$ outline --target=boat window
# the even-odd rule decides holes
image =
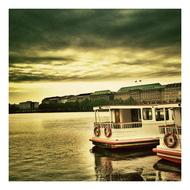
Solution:
[[[172,111],[174,111],[174,119],[176,126],[179,126],[180,128],[181,124],[181,108],[176,108]]]
[[[163,121],[164,119],[164,109],[162,108],[157,108],[155,109],[156,121]]]
[[[174,113],[172,109],[172,120],[174,120]]]
[[[97,122],[109,122],[110,120],[110,115],[109,111],[98,111],[97,113],[96,111],[96,116]]]
[[[169,109],[167,108],[165,108],[165,112],[166,120],[169,120]]]
[[[150,108],[143,108],[142,112],[143,110],[143,120],[152,120],[152,109]]]
[[[117,115],[116,113],[118,112],[115,110],[115,122],[117,123],[121,123],[119,122],[124,123],[137,122],[141,122],[141,110],[139,109],[121,109],[123,110],[119,110],[120,116],[120,118],[118,118],[116,117]]]
[[[120,110],[115,110],[115,121],[116,123],[120,123]]]
[[[132,109],[131,112],[131,121],[134,122],[140,122],[141,120],[141,118],[140,109]]]

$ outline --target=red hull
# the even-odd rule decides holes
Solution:
[[[94,145],[105,148],[109,148],[113,149],[118,148],[128,148],[145,147],[150,146],[152,147],[158,145],[159,141],[158,139],[133,139],[122,141],[112,141],[114,140],[110,141],[105,139],[91,138],[93,139],[88,139],[93,142]]]
[[[175,151],[171,150],[173,151],[161,149],[155,148],[153,148],[153,152],[157,153],[157,154],[159,157],[172,162],[179,164],[181,163],[181,152],[179,151]]]

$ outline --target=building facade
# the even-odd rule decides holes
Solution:
[[[46,104],[57,103],[60,101],[61,97],[57,96],[55,97],[49,97],[45,98],[42,100],[42,104]]]
[[[100,91],[96,91],[90,95],[90,99],[93,100],[98,100],[102,99],[107,100],[109,101],[114,100],[114,93],[109,90],[104,90]]]
[[[18,107],[19,107],[20,110],[37,110],[39,107],[39,102],[25,101],[27,102],[23,102],[19,103]]]
[[[77,101],[81,102],[87,99],[90,100],[90,95],[93,93],[82,93],[84,94],[80,94],[76,96]]]
[[[181,102],[181,83],[174,83],[172,84],[168,84],[164,86],[164,91],[162,93],[162,97],[163,101],[167,103],[176,102]]]
[[[60,96],[62,97],[58,96],[45,98],[42,100],[42,104],[62,104],[68,102],[75,102],[77,100],[76,96],[72,95],[68,95],[66,96]]]
[[[144,103],[161,103],[162,101],[162,87],[157,89],[142,90],[140,94],[141,98],[141,101],[139,102]]]
[[[174,83],[172,84],[162,85],[159,83],[152,83],[154,84],[149,84],[133,86],[123,87],[116,92],[116,93],[109,90],[96,91],[92,93],[85,93],[74,96],[76,95],[74,95],[49,97],[42,100],[42,104],[62,104],[68,102],[77,102],[75,101],[81,102],[87,99],[91,101],[101,100],[105,100],[110,101],[118,99],[119,100],[127,100],[131,98],[138,104],[145,104],[166,103],[172,103],[181,102],[181,83]],[[27,105],[24,106],[27,107]]]
[[[134,99],[136,102],[137,103],[142,104],[162,103],[169,103],[180,102],[181,100],[181,83],[174,83],[172,84],[162,85],[159,83],[154,83],[152,84],[142,85],[126,87],[121,88],[114,96],[114,99],[118,99],[125,100],[129,99],[130,97]]]

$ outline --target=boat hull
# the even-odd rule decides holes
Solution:
[[[110,140],[94,138],[90,138],[92,139],[88,139],[96,146],[98,146],[102,148],[116,149],[117,148],[129,148],[146,147],[154,147],[159,144],[159,139],[155,138],[157,139],[137,139],[121,140]]]
[[[161,158],[175,163],[180,164],[181,162],[181,151],[177,150],[162,149],[160,148],[153,148],[153,152],[154,152]]]

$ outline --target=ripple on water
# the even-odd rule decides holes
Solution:
[[[164,180],[180,180],[181,178],[180,173],[176,171],[168,171],[162,169],[158,163],[158,167],[152,167],[160,160],[157,156],[152,154],[152,151],[146,152],[144,150],[131,152],[129,151],[118,152],[103,150],[92,150],[92,144],[88,141],[91,136],[94,117],[93,113],[45,113],[43,114],[18,114],[10,116],[9,156],[9,179],[12,181],[91,181],[139,181],[144,180],[148,181],[157,180],[159,181]]]

